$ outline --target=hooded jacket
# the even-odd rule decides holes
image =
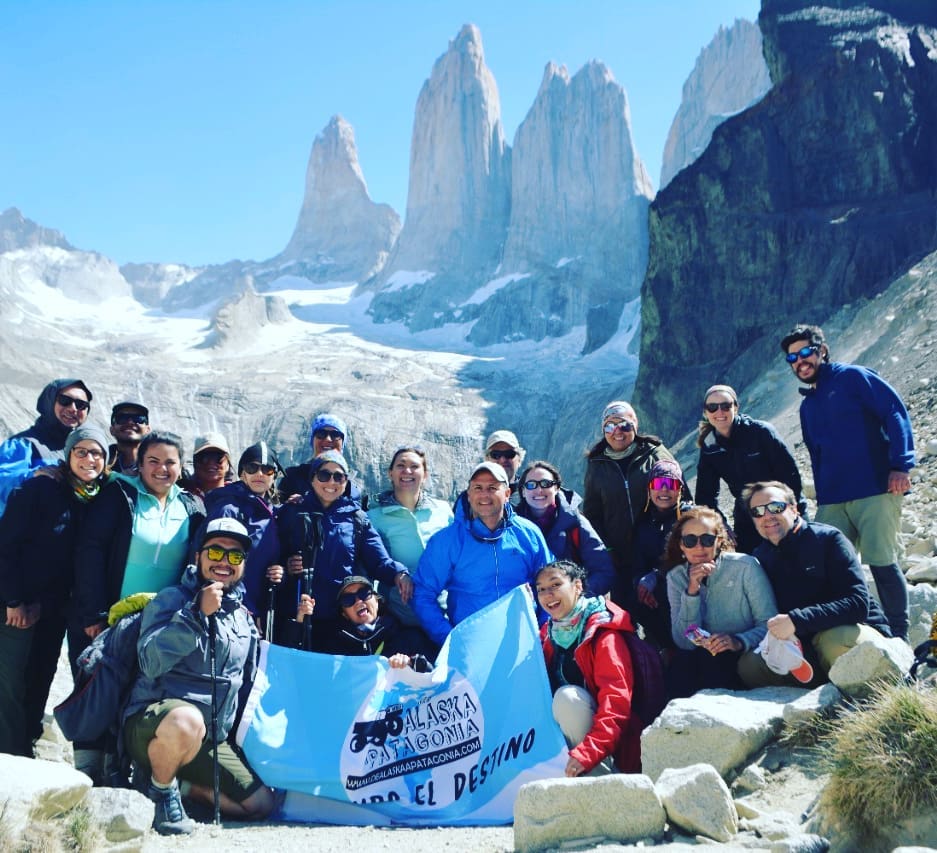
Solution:
[[[211,738],[212,683],[209,620],[199,609],[199,594],[202,584],[197,566],[186,567],[181,584],[165,588],[144,608],[138,644],[140,670],[124,712],[124,719],[154,703],[171,697],[193,703],[201,712]],[[244,682],[250,682],[256,668],[259,636],[249,613],[241,604],[242,586],[238,584],[223,595],[221,608],[215,614],[216,633],[215,648],[218,709],[218,741],[226,739],[235,718],[239,690]]]
[[[207,493],[204,499],[207,521],[222,517],[236,518],[247,528],[251,541],[251,547],[244,577],[244,604],[254,615],[266,610],[265,596],[267,588],[266,571],[269,566],[277,564],[282,556],[274,508],[263,498],[254,493],[243,481],[239,480]]]
[[[611,557],[604,544],[589,521],[580,511],[582,499],[574,490],[562,489],[557,492],[555,516],[552,523],[544,533],[548,547],[557,560],[571,560],[585,568],[588,575],[588,590],[590,595],[605,595],[612,588],[615,572]],[[540,526],[526,500],[522,496],[516,511],[518,515]]]
[[[430,538],[414,575],[415,588],[411,604],[425,631],[435,643],[441,645],[455,625],[521,584],[533,582],[538,570],[554,559],[543,536],[536,524],[518,516],[508,503],[505,507],[502,523],[493,532],[482,521],[473,518],[467,506],[460,507],[453,522]],[[447,610],[445,614],[437,600],[443,590],[448,591]]]
[[[633,575],[631,549],[633,527],[647,500],[648,472],[661,459],[673,460],[673,456],[657,436],[635,435],[632,454],[618,461],[604,454],[608,446],[604,439],[598,442],[588,454],[582,512],[589,520],[609,550],[622,586],[631,589]]]
[[[831,362],[820,365],[816,384],[799,390],[804,398],[801,404],[800,417],[803,437],[811,458],[818,504],[822,505],[847,502],[886,493],[890,470],[909,472],[915,465],[914,442],[909,414],[897,392],[874,371],[860,366]]]
[[[596,702],[592,728],[580,744],[570,750],[570,756],[579,761],[588,772],[607,756],[613,757],[618,772],[641,772],[640,737],[643,723],[632,710],[635,679],[630,652],[622,633],[635,631],[630,615],[612,602],[606,602],[608,617],[601,612],[592,614],[587,620],[581,641],[574,651],[573,658],[583,675],[585,687]],[[541,626],[541,638],[547,669],[552,665],[555,647],[549,636],[549,622]]]
[[[91,402],[92,394],[81,380],[72,378],[55,379],[46,385],[37,399],[36,408],[39,416],[31,427],[12,436],[0,445],[0,513],[2,513],[11,492],[35,470],[64,459],[64,446],[71,429],[62,424],[55,415],[54,405],[58,394],[65,388],[77,386],[83,389]]]

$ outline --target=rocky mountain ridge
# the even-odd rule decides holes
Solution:
[[[633,398],[650,423],[667,435],[691,428],[694,417],[684,404],[713,383],[723,381],[745,390],[777,355],[778,340],[795,321],[822,322],[846,303],[873,296],[918,259],[937,248],[937,63],[935,13],[920,6],[918,18],[904,19],[910,4],[888,2],[815,5],[765,0],[759,21],[774,88],[757,104],[719,126],[703,156],[676,176],[650,206],[650,258],[642,292],[642,332],[639,373]]]

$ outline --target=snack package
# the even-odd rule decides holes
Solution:
[[[710,637],[712,635],[708,631],[695,624],[691,624],[685,632],[685,637],[696,645],[700,645],[702,641]]]

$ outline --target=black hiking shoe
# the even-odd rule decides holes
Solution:
[[[165,790],[159,789],[151,784],[147,791],[147,796],[155,803],[155,812],[152,826],[160,835],[190,834],[195,830],[196,822],[188,817],[184,809],[177,782],[175,779],[170,788]]]

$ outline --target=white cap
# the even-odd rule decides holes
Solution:
[[[227,517],[220,517],[211,520],[207,523],[202,540],[202,546],[209,538],[220,537],[229,537],[238,540],[246,550],[250,549],[252,543],[247,530],[244,525],[235,518]]]
[[[788,640],[780,640],[768,632],[755,651],[761,654],[767,666],[774,672],[784,675],[789,674],[802,683],[808,683],[813,679],[814,673],[812,665],[804,658],[801,643],[796,637]]]

